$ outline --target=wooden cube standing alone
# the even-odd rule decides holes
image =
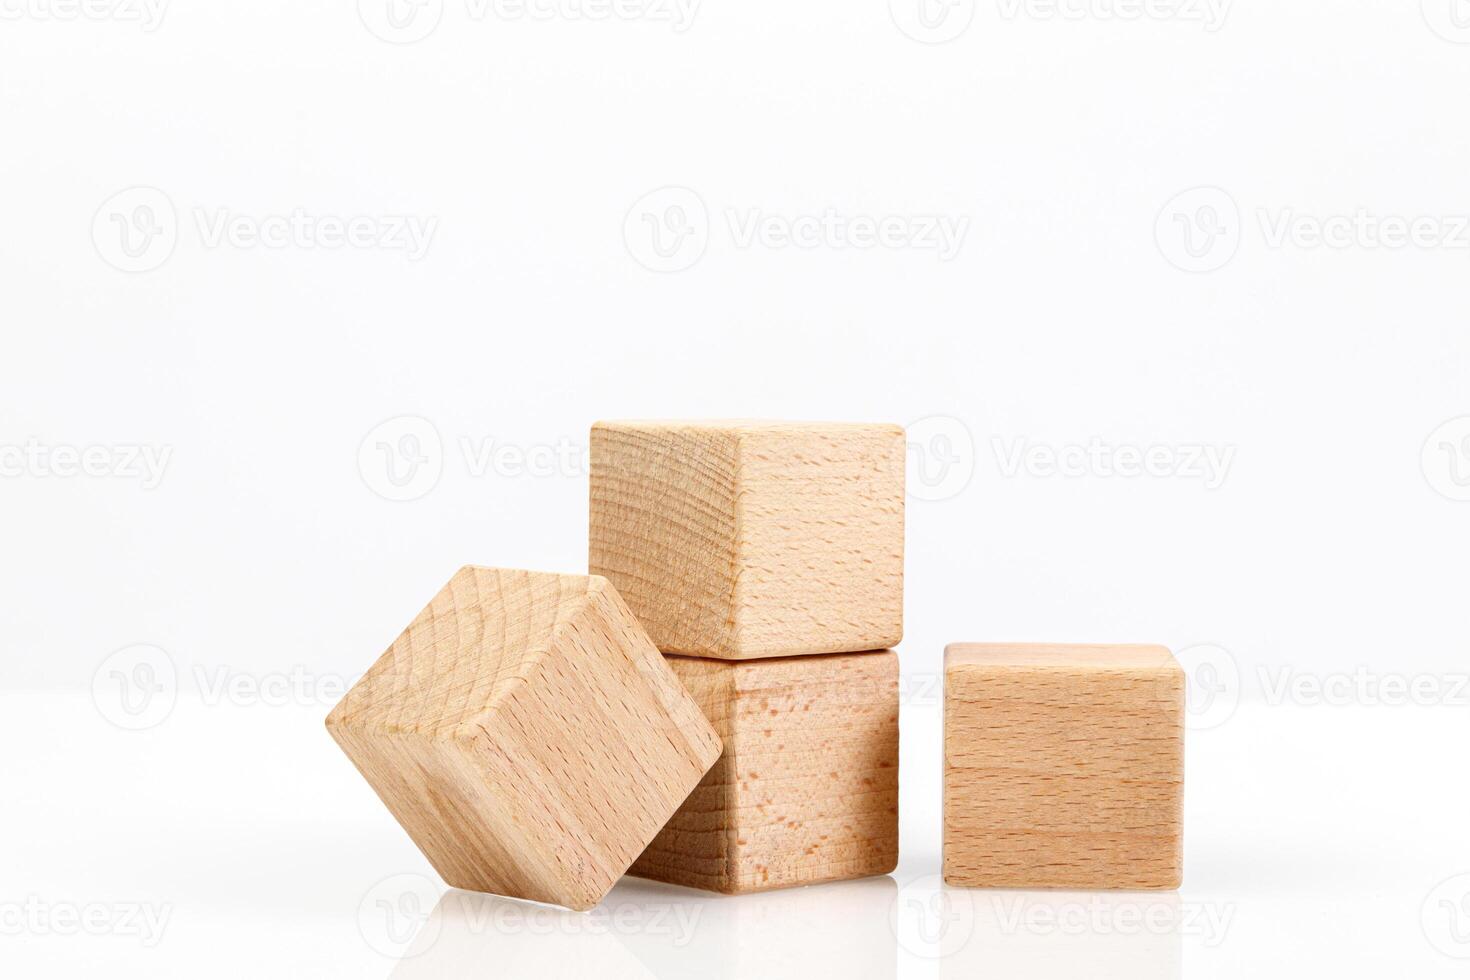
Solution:
[[[731,660],[882,649],[897,645],[902,635],[905,436],[897,425],[748,422],[602,422],[592,427],[589,570],[611,580],[663,652]]]
[[[713,729],[605,579],[467,567],[460,570],[331,712],[326,726],[448,885],[585,909],[598,903],[720,756],[721,746]]]
[[[1178,887],[1182,876],[1182,831],[1184,674],[1170,652],[1159,646],[953,645],[945,653],[943,875],[952,886],[1166,889]]]
[[[888,873],[896,866],[898,851],[898,662],[893,652],[787,658],[740,663],[670,657],[669,664],[716,727],[726,748],[718,762],[630,870],[633,875],[730,894]]]

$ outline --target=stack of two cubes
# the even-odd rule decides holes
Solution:
[[[598,903],[623,873],[729,893],[888,873],[897,862],[898,669],[891,647],[901,639],[904,435],[897,426],[748,423],[608,423],[593,427],[591,448],[590,577],[472,567],[461,569],[331,712],[327,728],[449,885],[586,909]]]
[[[589,570],[614,584],[716,730],[725,751],[679,810],[631,867],[635,876],[730,893],[889,873],[898,861],[898,663],[892,648],[902,637],[905,437],[898,426],[788,423],[602,423],[592,429]]]

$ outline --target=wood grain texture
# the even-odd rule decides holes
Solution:
[[[898,854],[898,663],[896,654],[888,651],[737,662],[670,657],[669,664],[717,729],[726,751],[631,869],[633,875],[731,894],[888,873],[895,868]]]
[[[996,645],[955,644],[945,650],[943,875],[948,884],[971,887],[1173,889],[1182,879],[1184,674],[1169,650],[1157,646]]]
[[[614,583],[664,653],[734,660],[883,649],[896,645],[902,637],[905,436],[894,424],[732,422],[601,422],[592,427],[589,569]]]
[[[680,805],[721,753],[719,738],[609,583],[598,578],[470,567],[462,568],[332,711],[326,723],[332,735],[449,885],[584,909],[596,905]]]

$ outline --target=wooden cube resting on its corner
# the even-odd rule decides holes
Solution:
[[[467,567],[462,568],[332,711],[326,726],[448,885],[585,909],[596,906],[720,756],[719,738],[614,590],[603,578]]]
[[[726,748],[719,761],[630,870],[633,875],[730,894],[890,873],[898,857],[898,666],[896,653],[880,652],[735,662],[669,657],[671,667],[715,725]]]
[[[754,422],[600,422],[592,428],[590,446],[590,570],[611,580],[663,652],[731,660],[882,649],[897,645],[902,634],[905,435],[897,425]]]
[[[1179,886],[1182,876],[1183,749],[1185,677],[1169,650],[1157,646],[996,645],[956,644],[945,649],[943,876],[951,885],[1012,888],[1171,889]]]

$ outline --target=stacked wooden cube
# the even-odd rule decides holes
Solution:
[[[603,423],[592,428],[590,569],[615,585],[717,730],[725,746],[719,761],[631,869],[634,875],[729,893],[887,873],[897,865],[898,663],[892,648],[902,636],[905,434],[895,425],[732,423]]]

